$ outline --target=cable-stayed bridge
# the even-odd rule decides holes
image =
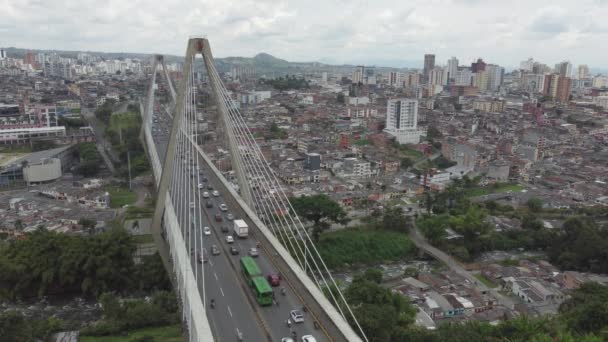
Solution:
[[[190,341],[280,341],[284,337],[312,335],[319,341],[360,341],[367,340],[356,318],[312,241],[308,231],[296,214],[274,173],[248,127],[247,122],[231,98],[215,67],[209,41],[203,38],[190,38],[188,42],[182,74],[176,92],[162,56],[155,56],[147,97],[141,105],[143,118],[142,138],[151,162],[157,189],[157,201],[153,224],[153,233],[166,267],[172,271]],[[261,305],[266,285],[250,280],[244,273],[240,258],[259,253],[255,260],[263,276],[280,274],[280,285],[273,288],[271,305]],[[244,220],[249,228],[247,238],[238,238],[232,229],[235,218]],[[291,313],[294,309],[300,312],[305,320],[298,324]],[[161,104],[157,95],[161,92],[169,100]],[[234,242],[229,241],[228,235],[234,236]]]

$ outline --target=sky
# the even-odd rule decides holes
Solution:
[[[371,1],[341,0],[102,0],[0,0],[0,46],[8,47],[115,52],[133,52],[184,55],[187,37],[202,35],[209,39],[215,57],[252,56],[262,51],[290,61],[317,61],[340,64],[344,63],[395,66],[421,66],[424,53],[435,53],[437,64],[442,65],[453,55],[464,65],[481,56],[487,62],[516,68],[520,61],[532,57],[551,66],[563,60],[598,68],[608,68],[608,0],[375,0]]]

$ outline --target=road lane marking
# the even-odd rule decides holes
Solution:
[[[222,288],[220,286],[220,291],[222,295],[222,296],[226,296],[225,295]]]
[[[219,280],[217,275],[214,271],[214,276],[216,280]]]
[[[228,311],[231,317],[233,316],[231,310],[229,306],[227,306]]]

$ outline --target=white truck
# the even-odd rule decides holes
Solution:
[[[236,219],[238,220],[234,220],[234,233],[240,238],[246,238],[248,235],[248,227],[247,223],[244,220],[240,219]]]

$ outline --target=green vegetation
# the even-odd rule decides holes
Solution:
[[[183,337],[181,331],[181,327],[178,323],[177,325],[172,325],[160,327],[146,328],[127,331],[125,336],[123,332],[119,335],[111,336],[81,336],[80,341],[83,342],[129,342],[138,341],[142,342],[146,341],[153,342],[183,342]]]
[[[268,137],[270,140],[277,139],[286,139],[288,135],[286,131],[280,128],[279,128],[277,124],[273,122],[270,127],[269,132],[270,130],[270,136]]]
[[[106,135],[117,152],[122,163],[120,168],[117,172],[122,176],[126,177],[128,174],[128,154],[130,154],[131,172],[133,177],[149,171],[150,167],[142,144],[139,138],[142,123],[140,115],[136,112],[128,112],[124,113],[112,115],[108,122],[108,126],[106,130]]]
[[[128,205],[133,204],[136,200],[136,193],[128,189],[119,187],[110,187],[105,189],[110,193],[110,208],[119,208]]]
[[[159,255],[146,256],[141,264],[135,265],[133,259],[135,244],[132,237],[122,229],[113,229],[98,235],[82,236],[59,234],[40,229],[34,232],[26,234],[24,239],[0,245],[0,298],[11,299],[54,294],[69,294],[94,296],[107,291],[144,291],[169,288],[170,284]]]
[[[115,102],[114,100],[107,100],[104,104],[98,107],[95,112],[95,116],[101,121],[107,124],[109,122],[110,118],[112,115],[113,109]]]
[[[276,90],[282,91],[290,89],[296,89],[294,90],[300,89],[309,88],[309,82],[303,78],[297,78],[292,75],[291,78],[288,74],[285,78],[281,77],[273,79],[262,79],[258,82],[261,84],[265,84],[273,86]]]
[[[58,125],[66,126],[68,128],[77,128],[82,127],[87,125],[83,119],[84,118],[69,118],[61,116],[58,119]]]
[[[2,341],[21,342],[43,340],[49,339],[52,334],[63,329],[63,321],[53,317],[46,319],[38,319],[24,316],[23,314],[17,311],[6,311],[0,314],[0,340]]]
[[[469,342],[473,341],[494,342],[522,342],[533,341],[537,342],[562,341],[600,342],[608,339],[608,287],[593,283],[585,284],[579,289],[572,292],[572,297],[561,305],[558,315],[551,317],[546,316],[535,318],[524,316],[508,320],[495,325],[479,321],[458,322],[441,324],[436,330],[428,330],[413,324],[416,310],[404,297],[378,285],[378,270],[367,270],[364,275],[356,276],[353,282],[344,293],[347,300],[353,309],[370,342],[409,342],[413,341],[434,342]],[[351,320],[351,325],[358,331]],[[329,296],[329,288],[325,293]]]
[[[144,299],[120,299],[109,293],[102,294],[99,299],[103,312],[103,319],[99,322],[82,330],[82,336],[104,336],[122,334],[136,329],[173,325],[179,323],[180,317],[178,312],[179,308],[177,304],[177,300],[172,292],[158,291],[153,294],[149,302]]]
[[[324,194],[319,194],[319,195],[299,197],[300,198],[290,198],[290,201],[297,214],[302,218],[313,223],[313,230],[312,235],[314,240],[318,241],[321,233],[329,228],[332,222],[337,223],[345,224],[347,221],[346,213],[339,204]]]
[[[526,188],[523,186],[518,184],[506,183],[494,183],[494,184],[484,187],[477,186],[465,189],[466,196],[471,197],[476,197],[496,193],[515,192],[519,192]]]
[[[600,228],[592,219],[583,217],[572,217],[566,220],[561,231],[549,235],[550,239],[547,251],[551,261],[561,268],[568,269],[599,273],[608,273],[608,230],[605,228]]]
[[[77,144],[77,149],[74,150],[74,153],[80,161],[75,171],[80,174],[86,177],[91,177],[96,175],[99,171],[99,166],[101,162],[101,158],[98,153],[95,143],[88,142],[84,143]]]
[[[352,283],[344,293],[345,298],[352,309],[366,335],[370,341],[378,342],[401,341],[408,341],[408,330],[413,324],[416,312],[416,308],[412,306],[407,298],[397,293],[394,293],[389,289],[384,288],[379,285],[382,275],[379,270],[367,270],[364,274],[355,276]],[[350,316],[347,316],[351,325],[355,325]],[[326,289],[327,296],[334,289]],[[343,312],[348,312],[344,307]],[[356,327],[354,331],[359,331]]]
[[[358,229],[346,229],[334,232],[323,233],[317,247],[323,259],[329,268],[335,269],[344,267],[346,265],[370,265],[388,261],[393,261],[413,257],[416,251],[416,247],[406,234],[395,232],[379,230],[365,229],[360,228]]]
[[[481,274],[475,274],[474,276],[482,283],[488,287],[492,288],[496,288],[498,286]]]
[[[367,139],[361,139],[354,142],[354,144],[358,146],[363,146],[372,144],[371,143],[371,141]]]
[[[446,158],[442,155],[441,155],[434,160],[433,159],[433,163],[437,168],[441,169],[445,169],[453,166],[457,164],[457,162],[452,161]]]

